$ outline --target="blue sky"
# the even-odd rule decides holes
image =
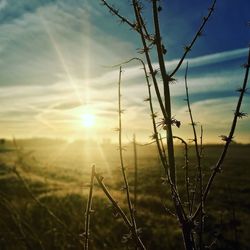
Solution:
[[[141,47],[139,37],[125,25],[121,25],[97,0],[88,1],[84,0],[0,0],[0,122],[1,137],[62,137],[72,139],[116,137],[114,130],[117,125],[117,91],[118,69],[108,67],[136,56],[140,56],[137,49]],[[244,75],[244,70],[241,66],[246,62],[250,28],[247,24],[250,20],[250,2],[245,0],[219,0],[215,12],[206,27],[203,35],[197,42],[188,57],[189,65],[189,89],[195,120],[204,126],[204,142],[220,142],[219,135],[228,133],[238,94],[234,91],[241,85]],[[206,0],[174,1],[161,1],[163,9],[160,15],[163,41],[168,50],[166,57],[166,64],[169,71],[175,66],[183,51],[183,47],[190,42],[211,2]],[[123,105],[126,110],[123,117],[124,123],[124,137],[130,139],[134,132],[141,141],[147,141],[152,132],[148,106],[143,100],[148,95],[143,76],[139,66],[134,63],[123,69]],[[187,139],[192,137],[184,100],[184,67],[178,73],[176,83],[170,87],[173,98],[173,115],[182,122],[181,128],[173,131],[177,134]],[[235,141],[250,143],[250,116],[240,121],[235,137]],[[129,1],[109,1],[115,3],[122,13],[130,19],[134,19]],[[95,126],[90,129],[81,125],[81,115],[88,112],[96,116]],[[246,94],[242,111],[250,113],[250,95]],[[144,10],[149,28],[151,21],[151,13],[149,7]]]

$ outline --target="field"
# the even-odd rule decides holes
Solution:
[[[16,147],[10,141],[0,147],[0,250],[45,249],[83,249],[82,243],[84,239],[84,217],[89,189],[91,166],[95,164],[97,172],[104,176],[104,182],[121,207],[127,211],[120,168],[117,146],[112,144],[102,144],[78,142],[68,143],[58,140],[38,140],[24,140],[18,141]],[[250,202],[249,198],[250,190],[250,155],[250,145],[232,144],[223,167],[223,171],[217,177],[206,204],[205,231],[206,242],[210,249],[250,249]],[[148,249],[183,249],[181,237],[181,231],[175,217],[172,213],[173,209],[170,192],[162,177],[163,173],[154,145],[144,146],[138,146],[138,192],[136,216],[142,239]],[[93,197],[93,213],[91,213],[90,236],[90,249],[134,249],[127,229],[96,182],[95,181]],[[222,149],[222,145],[206,145],[204,151],[203,164],[204,176],[206,180]],[[134,186],[134,159],[132,145],[128,144],[124,152],[127,172],[132,195]],[[177,145],[176,150],[178,182],[180,186],[180,193],[185,197],[184,191],[183,166],[183,149],[181,145]],[[190,171],[193,175],[195,167],[192,163],[194,156],[193,147],[190,145]]]

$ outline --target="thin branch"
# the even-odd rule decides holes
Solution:
[[[118,87],[118,110],[119,116],[118,114],[119,126],[119,152],[120,158],[121,170],[125,187],[127,202],[129,210],[131,220],[133,228],[133,234],[137,234],[133,236],[137,241],[138,239],[137,232],[137,228],[135,219],[134,214],[134,210],[132,206],[128,181],[127,179],[126,172],[124,164],[123,156],[122,137],[122,120],[121,116],[122,112],[121,103],[121,83],[122,67],[120,66],[119,74]],[[139,243],[140,242],[137,242],[137,246]]]
[[[188,146],[185,140],[182,138],[178,136],[173,136],[174,139],[178,139],[179,140],[184,144],[185,156],[185,179],[186,185],[187,199],[189,214],[189,216],[186,215],[182,204],[180,200],[181,207],[183,211],[182,213],[184,214],[184,219],[182,219],[183,235],[186,248],[186,249],[195,250],[196,250],[196,246],[194,236],[192,230],[193,223],[191,219],[190,221],[191,211],[191,204],[189,186],[190,188],[189,178],[189,174],[188,169],[189,169],[188,150]],[[178,217],[180,220],[179,216]]]
[[[174,202],[175,207],[176,205],[176,211],[179,213],[177,214],[180,224],[183,226],[187,223],[188,219],[184,209],[183,206],[183,205],[178,192],[176,188],[176,187],[172,181],[168,170],[167,177],[167,179],[170,185],[171,190]]]
[[[118,91],[118,110],[119,116],[118,114],[119,126],[119,146],[119,150],[121,169],[126,192],[127,201],[129,209],[131,220],[134,225],[134,218],[133,214],[134,214],[131,201],[130,195],[129,186],[126,174],[126,172],[124,164],[123,156],[122,137],[122,120],[121,116],[122,112],[121,103],[121,82],[122,68],[121,66],[119,72]]]
[[[153,133],[154,131],[152,138],[153,136],[154,141],[143,145],[144,146],[151,144],[156,142],[159,155],[161,162],[164,168],[166,173],[167,173],[167,164],[166,157],[164,157],[159,140],[159,134],[157,130],[157,127],[155,119],[155,114],[153,106],[152,98],[151,87],[147,73],[146,66],[143,60],[137,57],[135,57],[116,65],[112,66],[113,67],[121,66],[122,65],[127,64],[135,60],[140,62],[142,65],[146,81],[148,92],[148,97],[147,101],[149,102],[150,112],[151,117],[153,126]],[[136,144],[142,146],[141,144],[138,143]]]
[[[144,37],[147,41],[151,42],[152,45],[154,42],[154,37],[151,35],[149,33],[147,29],[147,27],[144,20],[141,15],[139,16],[140,20],[140,24],[142,25],[142,29],[144,36]],[[138,30],[139,32],[139,29]]]
[[[103,177],[98,174],[95,171],[95,175],[94,175],[99,185],[102,189],[104,193],[110,201],[114,207],[120,215],[125,223],[129,229],[130,231],[132,227],[132,224],[122,209],[114,199],[108,190],[103,181]]]
[[[159,132],[159,139],[161,147],[161,150],[166,163],[167,164],[167,157],[164,145],[163,140],[165,138],[167,137],[163,137],[163,139],[161,135]],[[167,174],[169,168],[166,169],[167,173],[166,171]],[[167,166],[168,168],[168,165],[166,165]]]
[[[84,249],[87,250],[89,249],[89,238],[90,232],[89,234],[90,226],[90,215],[92,211],[92,203],[93,189],[94,181],[95,169],[95,165],[93,165],[92,168],[90,184],[89,194],[86,208],[85,217],[85,230],[84,234],[85,238],[84,245]]]
[[[198,37],[200,37],[203,31],[204,27],[210,18],[210,17],[214,11],[216,2],[216,0],[214,0],[211,6],[207,15],[203,19],[203,21],[200,27],[194,37],[190,44],[190,45],[185,47],[185,51],[179,62],[176,67],[170,75],[172,78],[179,69],[188,53],[190,52]]]
[[[181,141],[184,145],[184,151],[185,164],[184,169],[185,167],[185,179],[186,187],[187,201],[189,213],[190,216],[191,214],[191,206],[190,193],[190,189],[189,172],[189,163],[188,150],[188,146],[186,141],[182,138],[177,136],[173,136],[174,139],[177,139]]]
[[[119,18],[121,22],[125,23],[131,27],[133,29],[137,31],[136,29],[136,25],[130,21],[125,17],[119,14],[119,10],[115,8],[111,5],[105,0],[101,0],[102,4],[108,8],[111,13]]]
[[[199,184],[199,202],[201,205],[201,212],[199,220],[200,227],[199,234],[199,243],[201,250],[203,246],[203,237],[204,213],[203,194],[203,179],[201,165],[201,158],[199,149],[198,140],[196,129],[195,127],[196,125],[194,121],[190,103],[190,100],[188,86],[187,78],[188,72],[188,62],[186,66],[185,77],[185,81],[186,97],[189,115],[190,117],[191,124],[193,131],[195,147],[196,156],[197,164],[197,175],[196,179],[195,190],[193,194],[191,205],[191,214],[192,212],[195,196]]]
[[[137,233],[137,232],[134,231],[134,227],[133,225],[128,218],[122,209],[114,199],[103,182],[103,176],[102,178],[99,174],[95,173],[95,175],[94,175],[99,185],[116,210],[122,218],[124,222],[130,231],[132,231],[133,235],[133,237],[136,237],[136,241],[141,248],[142,249],[146,249]]]
[[[101,0],[102,4],[107,7],[111,14],[115,15],[121,22],[121,23],[125,23],[131,28],[138,33],[140,33],[140,29],[138,28],[138,24],[132,22],[125,17],[120,14],[119,15],[119,10],[115,8],[111,5],[105,0]],[[151,37],[147,30],[145,25],[143,25],[143,26],[145,33],[143,33],[144,38],[147,40],[151,41]],[[142,18],[141,20],[143,21]]]
[[[142,20],[143,20],[141,16],[140,11],[138,8],[138,5],[136,0],[133,0],[132,3],[133,3],[134,11],[135,16],[138,24],[138,27],[145,54],[150,74],[152,78],[156,94],[159,104],[161,111],[165,119],[167,118],[165,108],[162,99],[161,94],[159,90],[158,83],[156,77],[156,73],[157,73],[153,68],[147,45],[146,40],[143,34],[143,27]]]
[[[166,116],[165,121],[166,121],[167,143],[168,159],[168,163],[170,171],[170,176],[174,185],[176,185],[175,160],[174,153],[173,138],[171,120],[171,101],[170,94],[169,83],[171,79],[167,74],[163,55],[161,37],[159,24],[158,9],[157,2],[158,1],[154,0],[152,1],[153,7],[153,15],[155,31],[155,40],[157,51],[158,58],[161,74],[163,80],[164,94],[165,104]]]
[[[199,154],[202,159],[203,156],[203,134],[204,132],[202,124],[200,127],[200,149]]]
[[[136,137],[134,134],[133,138],[133,142],[134,156],[134,215],[136,218],[137,206],[137,195],[138,179],[138,165],[137,148],[136,141]]]
[[[241,90],[240,91],[240,95],[237,103],[236,108],[232,122],[231,128],[229,134],[226,138],[224,147],[219,159],[217,162],[209,179],[203,195],[203,202],[207,201],[206,200],[214,180],[215,176],[221,171],[221,167],[227,154],[228,149],[233,137],[239,117],[240,111],[241,106],[244,95],[247,89],[247,85],[249,73],[250,63],[250,47],[249,49],[247,63],[245,66],[245,74]],[[199,213],[201,209],[201,203],[193,215],[193,219],[195,219]]]

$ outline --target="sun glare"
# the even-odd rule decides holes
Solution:
[[[89,128],[94,126],[95,122],[95,115],[88,113],[84,113],[86,114],[82,114],[81,117],[81,123],[84,127]]]

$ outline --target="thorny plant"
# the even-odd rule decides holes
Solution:
[[[185,79],[186,98],[193,134],[193,140],[195,147],[197,172],[194,180],[195,186],[191,192],[190,184],[188,150],[188,145],[186,141],[180,137],[173,135],[172,126],[180,127],[181,123],[172,114],[170,88],[170,84],[175,81],[176,74],[198,38],[202,35],[204,28],[215,9],[216,0],[213,1],[209,9],[208,13],[203,19],[201,24],[190,43],[184,47],[184,52],[182,56],[174,69],[171,73],[167,73],[164,56],[167,52],[162,40],[158,13],[163,10],[159,0],[150,0],[153,16],[152,21],[154,31],[150,33],[143,15],[143,1],[135,0],[131,0],[135,21],[131,21],[126,17],[121,14],[119,10],[105,0],[101,0],[102,4],[107,7],[111,14],[117,17],[121,22],[126,24],[140,36],[142,47],[138,53],[145,55],[146,63],[140,58],[135,58],[120,64],[118,87],[119,116],[119,148],[121,163],[121,168],[124,182],[129,212],[129,218],[124,212],[112,196],[106,187],[103,182],[103,177],[94,172],[94,175],[100,186],[129,229],[135,243],[136,249],[146,249],[139,236],[135,218],[135,210],[132,204],[129,187],[123,160],[121,136],[122,132],[121,119],[122,110],[121,107],[121,96],[120,92],[122,67],[120,66],[134,61],[137,61],[142,64],[147,85],[148,93],[148,98],[144,99],[149,103],[153,128],[152,140],[156,143],[161,163],[165,171],[165,175],[164,179],[169,185],[175,210],[175,214],[181,227],[184,246],[186,250],[206,249],[210,244],[203,241],[204,227],[205,205],[216,175],[221,172],[223,162],[226,156],[229,146],[232,141],[238,119],[244,118],[246,114],[240,110],[243,98],[246,91],[250,64],[250,51],[249,49],[248,60],[245,66],[245,76],[241,88],[237,90],[240,94],[234,114],[230,131],[228,136],[222,134],[221,138],[225,143],[221,154],[218,161],[212,170],[210,177],[204,184],[202,168],[203,138],[203,130],[202,125],[200,131],[200,140],[198,140],[198,135],[189,97],[187,76],[188,74],[188,64],[186,68]],[[185,158],[185,172],[186,194],[185,199],[181,196],[178,190],[178,185],[176,177],[176,169],[174,145],[174,139],[180,140],[184,144]],[[158,117],[154,110],[151,89],[151,85],[153,85],[161,112],[162,118],[160,122],[156,123],[156,117]],[[158,66],[157,70],[154,66],[152,56],[154,50],[157,56]],[[163,83],[163,94],[159,87],[159,78]],[[162,138],[160,130],[166,133]],[[166,138],[166,143],[162,140]],[[92,186],[91,191],[92,196]]]
[[[131,239],[135,242],[135,248],[146,249],[144,245],[139,236],[140,230],[137,228],[135,216],[136,196],[136,188],[137,184],[135,185],[134,196],[134,206],[132,205],[132,201],[129,186],[125,165],[124,166],[123,151],[124,149],[122,145],[122,114],[123,112],[121,102],[121,87],[122,67],[120,66],[119,74],[118,87],[118,122],[119,126],[116,130],[119,134],[119,153],[120,159],[121,171],[123,178],[124,185],[123,189],[126,193],[126,198],[128,206],[129,212],[129,218],[115,200],[105,185],[103,181],[103,177],[95,172],[95,166],[92,167],[92,171],[90,187],[89,195],[86,209],[85,218],[85,234],[84,232],[85,240],[85,250],[88,250],[89,246],[88,237],[89,239],[90,219],[90,214],[92,201],[93,185],[93,178],[95,177],[99,185],[111,203],[113,207],[116,211],[121,217],[128,228],[129,233],[124,236],[124,242]],[[135,166],[135,182],[137,182],[137,165],[136,161],[137,161],[136,157],[135,136],[134,138],[134,144]]]

